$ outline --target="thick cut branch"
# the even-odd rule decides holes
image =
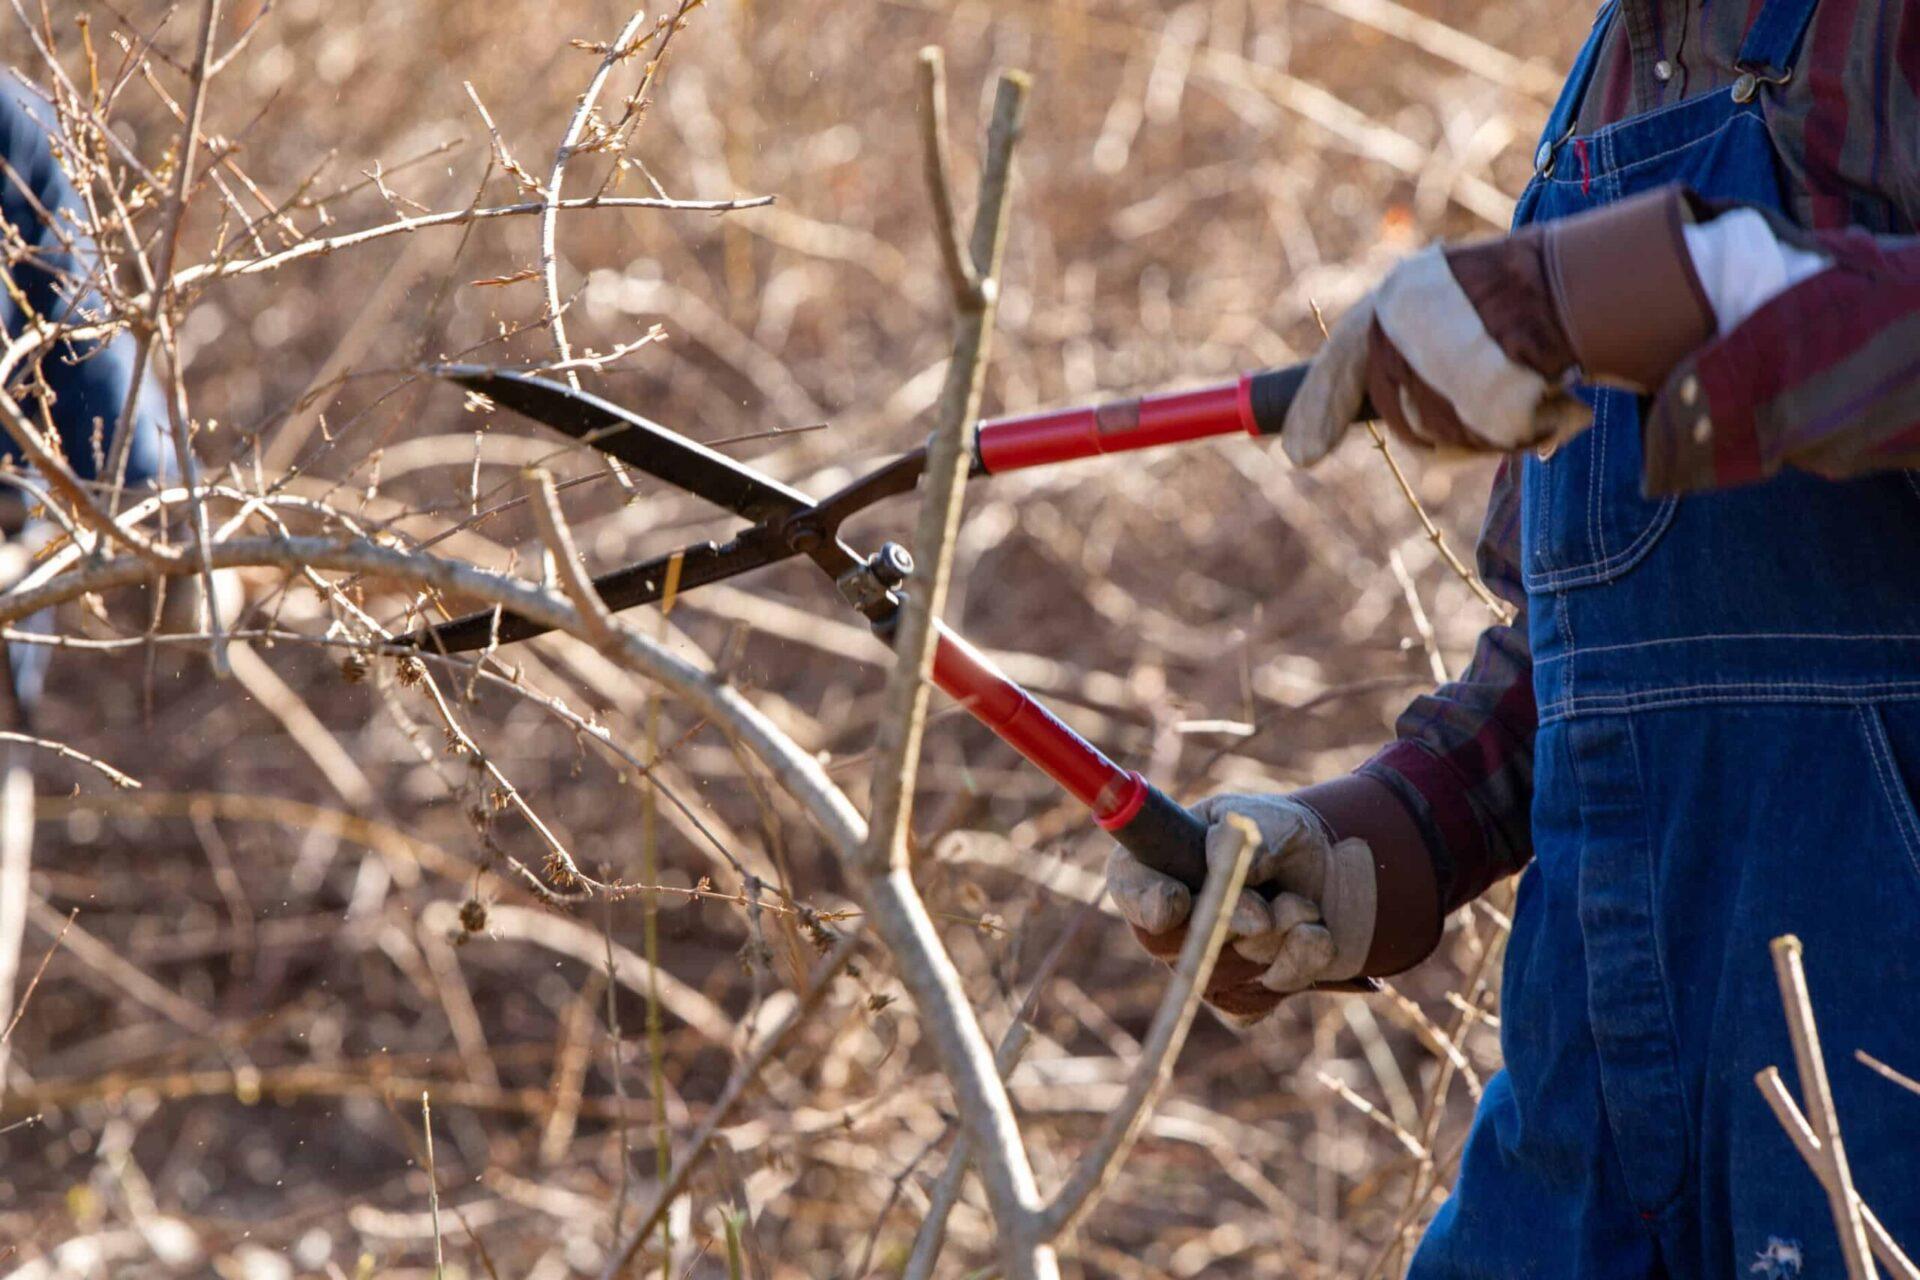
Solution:
[[[1072,1227],[1108,1189],[1150,1115],[1188,1033],[1225,937],[1230,917],[1229,905],[1237,901],[1253,852],[1258,846],[1258,833],[1249,821],[1238,816],[1228,819],[1236,840],[1228,862],[1211,872],[1193,913],[1193,919],[1167,991],[1158,1009],[1120,1106],[1110,1113],[1097,1139],[1080,1160],[1065,1186],[1044,1211],[1040,1224],[1043,1239],[1051,1240]]]
[[[980,288],[956,292],[956,348],[937,411],[914,547],[923,577],[906,599],[895,636],[896,665],[889,678],[877,746],[873,810],[863,862],[873,925],[896,958],[902,978],[929,1030],[944,1073],[955,1091],[957,1106],[1000,1230],[1003,1269],[1014,1280],[1058,1275],[1052,1251],[1031,1237],[1039,1197],[1011,1104],[955,970],[913,885],[905,860],[911,805],[929,694],[927,683],[951,566],[951,552],[967,465],[966,427],[977,416],[993,319],[996,276],[1004,240],[1012,150],[1020,131],[1029,81],[1010,72],[999,81],[971,248]]]
[[[1819,1140],[1822,1160],[1813,1168],[1827,1192],[1849,1275],[1854,1280],[1872,1280],[1876,1274],[1835,1111],[1802,962],[1803,949],[1798,937],[1788,934],[1774,939],[1770,946],[1794,1055],[1812,1124],[1812,1132]]]
[[[1756,1084],[1798,1153],[1828,1192],[1832,1192],[1832,1176],[1827,1164],[1824,1148],[1787,1088],[1777,1068],[1769,1066],[1755,1075]],[[1858,1207],[1873,1252],[1897,1280],[1920,1280],[1920,1270],[1901,1248],[1869,1206],[1862,1202]]]
[[[968,465],[967,428],[978,415],[995,311],[994,297],[1006,222],[1012,152],[1021,128],[1029,81],[1009,73],[1000,80],[979,196],[972,252],[980,286],[956,292],[957,331],[954,354],[938,406],[924,483],[927,494],[916,525],[914,548],[918,578],[901,611],[895,639],[898,663],[888,683],[877,749],[876,781],[866,871],[875,876],[904,865],[908,822],[928,698],[927,680],[937,639],[935,623],[944,605],[951,568],[951,552]]]

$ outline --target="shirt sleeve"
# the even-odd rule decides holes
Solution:
[[[1679,364],[1648,408],[1645,420],[1645,489],[1654,496],[1732,487],[1764,479],[1790,467],[1837,480],[1920,465],[1920,238],[1875,237],[1859,231],[1806,232],[1770,214],[1767,219],[1782,242],[1827,256],[1832,265],[1780,293]]]
[[[1415,700],[1397,720],[1395,740],[1359,770],[1387,784],[1413,813],[1433,857],[1444,912],[1477,896],[1495,881],[1522,868],[1532,856],[1530,813],[1533,787],[1533,747],[1537,723],[1519,551],[1521,459],[1508,456],[1497,471],[1477,552],[1478,569],[1488,588],[1516,611],[1512,620],[1488,627],[1479,637],[1473,659],[1459,679]]]

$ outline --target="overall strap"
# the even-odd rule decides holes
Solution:
[[[1589,36],[1573,64],[1545,127],[1535,158],[1535,174],[1551,173],[1556,151],[1571,135],[1595,72],[1606,33],[1618,8],[1619,0],[1607,0],[1598,13]],[[1769,0],[1771,4],[1782,0]]]
[[[1764,7],[1744,38],[1736,63],[1738,68],[1763,81],[1782,84],[1790,77],[1795,54],[1816,7],[1817,0],[1765,0]]]

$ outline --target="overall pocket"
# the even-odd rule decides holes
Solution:
[[[1593,426],[1546,459],[1528,458],[1523,477],[1523,552],[1525,584],[1529,591],[1552,591],[1605,583],[1627,572],[1649,552],[1672,521],[1678,498],[1646,499],[1640,493],[1643,459],[1639,402],[1631,393],[1610,389],[1583,389],[1579,395],[1594,408]]]
[[[1890,851],[1899,866],[1888,868],[1920,890],[1920,805],[1915,804],[1920,785],[1920,702],[1902,701],[1862,705],[1857,709],[1862,735],[1873,772],[1874,789],[1881,801],[1885,817],[1898,837],[1898,848]]]

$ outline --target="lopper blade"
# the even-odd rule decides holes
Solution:
[[[706,542],[596,577],[593,585],[610,612],[617,612],[660,600],[674,555],[682,559],[677,591],[683,592],[751,570],[796,554],[771,538],[752,531],[724,545]],[[457,653],[481,649],[494,642],[506,644],[544,634],[551,628],[508,611],[500,615],[496,632],[493,610],[485,610],[424,629],[411,636],[407,643],[431,652]]]
[[[643,472],[756,523],[789,516],[814,506],[811,498],[728,457],[601,398],[546,379],[474,365],[452,364],[437,367],[436,372],[504,407],[568,435]]]

